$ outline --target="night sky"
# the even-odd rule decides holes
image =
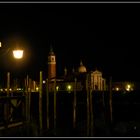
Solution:
[[[9,47],[13,47],[15,42],[21,45],[25,50],[25,57],[22,61],[16,62],[8,56],[8,53],[0,56],[1,70],[5,71],[10,70],[15,72],[18,71],[23,71],[32,75],[32,77],[39,74],[39,70],[47,71],[47,57],[51,43],[56,56],[57,62],[57,75],[62,75],[65,65],[70,72],[74,66],[75,70],[79,65],[81,60],[83,60],[83,64],[86,66],[88,71],[97,69],[103,72],[103,77],[107,78],[111,75],[115,81],[128,80],[132,80],[139,81],[140,77],[139,58],[140,54],[139,50],[140,42],[140,4],[118,4],[114,3],[110,4],[104,3],[99,4],[94,3],[86,4],[68,4],[70,3],[60,4],[56,3],[52,4],[46,3],[42,4],[36,3],[38,4],[32,3],[4,4],[0,3],[0,40]]]

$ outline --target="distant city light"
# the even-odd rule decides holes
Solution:
[[[116,87],[116,91],[119,91],[119,89],[120,88]]]
[[[13,50],[13,54],[14,58],[19,59],[21,59],[23,56],[23,50]]]
[[[3,91],[3,89],[0,89],[0,91]]]
[[[128,91],[132,90],[131,89],[131,85],[129,84],[127,84],[126,89]]]
[[[47,81],[43,80],[43,84],[47,83],[45,82]]]
[[[2,43],[0,41],[0,47],[2,47]]]
[[[130,89],[128,88],[125,90],[130,91]]]
[[[20,88],[17,88],[17,91],[22,91],[24,89]]]
[[[39,89],[40,88],[36,87],[36,91],[39,91]]]
[[[129,88],[132,86],[128,85],[126,86]]]
[[[67,85],[67,91],[70,92],[72,88],[72,86],[71,85]]]
[[[56,86],[56,90],[58,91],[59,90],[59,86]]]

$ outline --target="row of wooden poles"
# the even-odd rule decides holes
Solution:
[[[93,106],[93,91],[90,86],[89,88],[88,82],[89,80],[89,78],[87,74],[86,83],[87,99],[87,136],[93,136],[94,134],[94,123]],[[42,119],[42,70],[40,73],[40,82],[39,99],[39,115],[40,113],[39,117],[40,127],[40,132],[42,132],[42,127],[43,129],[42,124],[43,124]],[[77,102],[76,91],[77,84],[77,80],[75,77],[74,82],[74,88],[73,105],[73,127],[75,130],[76,126],[76,106]],[[112,113],[112,78],[110,78],[110,83],[109,98],[110,114],[110,122],[111,124],[113,120]],[[48,79],[46,80],[47,102],[47,129],[49,129],[49,90],[48,85],[49,87]],[[56,127],[56,80],[54,80],[54,131]]]
[[[86,82],[87,100],[87,136],[93,136],[94,134],[94,123],[93,106],[93,91],[89,85],[88,83],[89,79],[88,75],[87,74]],[[42,104],[43,86],[43,73],[44,72],[40,71],[39,92],[39,130],[40,134],[42,133],[43,129],[43,121]],[[26,110],[26,121],[29,122],[30,122],[30,111],[31,95],[31,91],[27,89],[30,89],[31,80],[27,74],[27,76],[25,80],[25,86]],[[73,105],[73,127],[75,130],[76,126],[76,106],[77,102],[76,92],[77,80],[75,77],[74,82],[74,88]],[[49,85],[49,81],[50,80],[46,79],[46,101],[47,121],[47,129],[51,128],[50,127],[49,120]],[[110,93],[109,97],[110,115],[110,121],[111,123],[113,119],[112,114],[112,78],[110,78],[110,86],[109,93]],[[54,111],[53,109],[54,113],[53,119],[54,121],[54,131],[56,128],[56,92],[56,78],[54,81]],[[7,96],[9,96],[10,80],[10,74],[8,71],[7,76]],[[55,134],[55,131],[54,132]]]
[[[42,123],[43,125],[42,117],[43,119],[42,114],[42,74],[43,76],[42,71],[40,71],[40,84],[39,88],[40,86],[39,93],[39,118],[40,130],[40,134],[42,131],[43,127]],[[48,130],[50,126],[49,125],[49,81],[47,78],[46,83],[46,98],[47,98],[46,102],[47,118],[47,128]],[[73,107],[73,126],[75,129],[76,125],[76,87],[77,79],[75,78],[74,90],[74,94]],[[54,97],[53,95],[54,99],[54,117],[53,115],[54,119],[53,117],[54,123],[54,134],[56,134],[56,111],[57,111],[56,104],[56,99],[57,101],[56,96],[56,78],[54,81]]]

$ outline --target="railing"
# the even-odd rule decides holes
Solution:
[[[26,120],[25,115],[26,111],[25,113],[25,96],[14,97],[10,97],[4,96],[2,97],[0,97],[0,130],[12,127],[23,124],[24,121]]]

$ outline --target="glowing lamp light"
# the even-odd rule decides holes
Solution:
[[[72,86],[71,85],[67,85],[67,90],[69,93],[72,89]]]
[[[2,43],[0,41],[0,47],[2,47]]]
[[[23,50],[13,50],[13,54],[14,58],[19,59],[21,59],[23,56]]]
[[[39,91],[39,87],[36,87],[36,91]]]
[[[129,91],[131,90],[131,85],[129,83],[126,87],[126,90]]]
[[[116,91],[119,91],[119,89],[120,88],[116,87]]]
[[[3,89],[0,89],[0,91],[3,91]]]
[[[3,91],[3,89],[0,89],[0,91]]]
[[[58,91],[59,90],[59,86],[56,86],[56,90]]]
[[[69,90],[71,90],[71,85],[68,85],[67,88]]]
[[[128,91],[130,91],[130,88],[125,89]]]
[[[126,86],[129,88],[132,86],[128,85]]]

